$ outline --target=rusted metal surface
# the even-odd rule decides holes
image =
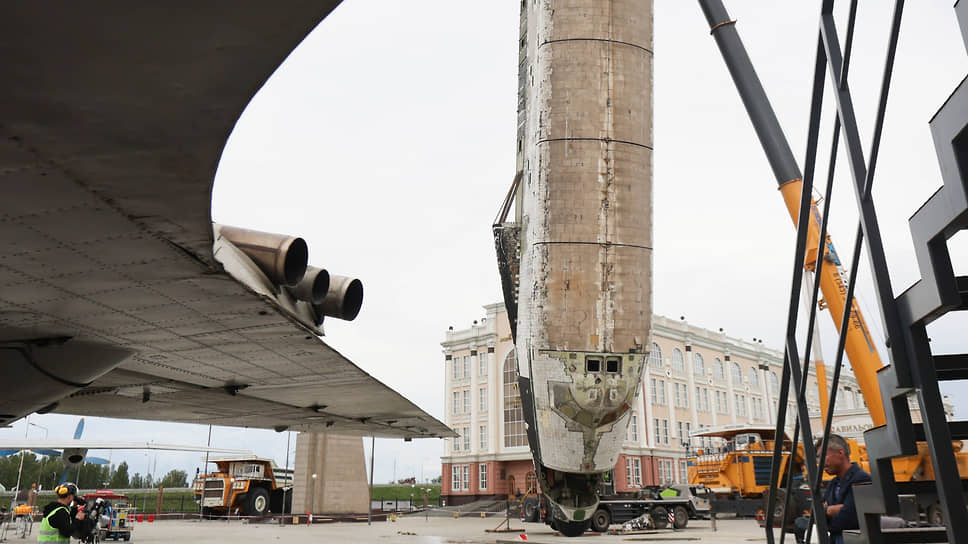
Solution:
[[[651,342],[652,176],[652,0],[547,0],[523,5],[519,87],[518,167],[522,172],[516,220],[521,229],[520,266],[516,349],[523,391],[532,391],[529,437],[537,464],[552,471],[540,470],[543,488],[567,521],[580,522],[598,500],[585,490],[597,474],[609,470],[616,463],[629,418],[629,411]]]
[[[544,460],[556,469],[589,472],[609,469],[617,457],[620,438],[598,437],[613,445],[605,455],[585,456],[582,434],[567,430],[571,423],[554,411],[550,383],[567,384],[574,398],[588,397],[588,387],[609,395],[601,383],[586,385],[555,352],[615,354],[643,354],[648,344],[651,314],[652,206],[652,15],[650,0],[577,1],[545,1],[527,8],[528,83],[525,89],[524,172],[520,196],[522,236],[517,350],[521,376],[534,379],[539,436],[574,444],[545,452]],[[619,377],[636,384],[640,378],[641,364],[632,364]],[[624,436],[626,418],[617,426]],[[597,435],[610,432],[595,425]]]

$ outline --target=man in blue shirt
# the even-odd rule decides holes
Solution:
[[[854,499],[852,486],[856,483],[871,482],[871,476],[856,463],[850,461],[850,447],[844,438],[838,435],[830,434],[828,441],[827,451],[824,463],[824,472],[835,477],[828,482],[824,497],[824,507],[826,511],[831,544],[844,544],[842,532],[849,529],[859,529],[859,524]]]

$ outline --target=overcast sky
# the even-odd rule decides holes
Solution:
[[[442,420],[444,402],[442,341],[447,327],[464,328],[483,315],[482,305],[501,300],[490,226],[514,174],[518,21],[518,2],[346,0],[290,57],[249,105],[229,140],[215,181],[213,220],[249,228],[300,235],[309,243],[311,264],[363,279],[367,293],[361,315],[355,322],[326,321],[327,341],[367,371]],[[771,173],[696,1],[655,0],[654,311],[743,339],[762,338],[771,348],[782,346],[796,235]],[[910,2],[905,17],[874,192],[895,294],[919,278],[906,219],[941,185],[928,121],[965,75],[968,61],[950,2]],[[735,0],[726,2],[799,161],[803,159],[820,3]],[[850,80],[867,155],[890,15],[889,3],[862,3]],[[441,440],[376,441],[376,482],[440,474]],[[84,437],[137,439],[204,444],[208,428],[190,425],[124,422],[90,418]],[[849,262],[856,222],[856,204],[845,169],[840,169],[831,232],[843,262]],[[217,427],[212,445],[250,448],[284,465],[287,434]],[[931,328],[935,353],[965,352],[964,316],[953,316]],[[864,257],[858,293],[869,324],[880,338],[880,317]],[[200,466],[198,454],[159,453],[155,473]],[[48,415],[31,419],[55,436],[69,437],[78,418]],[[963,235],[953,241],[956,272],[968,275],[968,242]],[[115,453],[141,472],[156,460],[154,453]],[[827,149],[833,117],[826,116],[821,149]],[[968,403],[954,399],[959,417],[968,417]],[[25,433],[23,421],[0,435]],[[832,334],[829,317],[822,315],[824,331]],[[30,428],[30,436],[44,437],[44,429]],[[825,351],[831,352],[835,340],[828,333]],[[947,391],[968,392],[968,388],[949,385]]]

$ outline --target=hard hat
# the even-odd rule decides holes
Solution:
[[[77,496],[77,488],[75,484],[71,483],[64,483],[57,486],[54,490],[57,496],[61,498],[66,497],[69,495]]]

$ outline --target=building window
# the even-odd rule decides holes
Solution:
[[[453,415],[457,415],[460,414],[460,405],[461,407],[460,398],[460,391],[453,391]]]
[[[504,447],[527,446],[527,440],[518,382],[518,376],[516,356],[513,350],[506,356],[503,368],[504,426]]]
[[[479,451],[484,452],[487,448],[487,425],[481,425],[479,429]]]
[[[694,374],[700,377],[704,377],[706,373],[704,360],[700,353],[694,352],[693,354]]]
[[[757,367],[753,367],[749,369],[749,378],[750,386],[755,389],[759,389],[759,373]]]
[[[452,465],[452,491],[459,491],[461,488],[460,481],[461,471],[461,467],[458,465]]]
[[[715,391],[716,401],[716,409],[717,413],[724,414],[728,414],[728,393],[721,391]]]
[[[478,465],[479,471],[479,490],[487,490],[487,465],[483,463]]]
[[[661,426],[660,419],[656,418],[654,420],[654,434],[655,444],[657,445],[661,443]]]
[[[465,491],[469,490],[469,465],[463,465],[462,468],[462,482],[461,480],[462,485],[461,489]]]
[[[689,408],[689,395],[688,386],[685,384],[673,383],[675,391],[675,403],[676,407],[683,408]]]
[[[626,486],[631,489],[634,485],[633,473],[632,462],[632,457],[625,457],[626,471]]]
[[[461,362],[459,357],[453,357],[453,373],[452,378],[455,380],[459,379],[460,377]]]
[[[463,378],[470,378],[471,374],[471,357],[472,356],[468,355],[463,357]]]
[[[663,444],[668,445],[669,443],[669,421],[664,419],[663,421],[662,419],[663,427]]]
[[[686,461],[679,461],[679,483],[688,483],[688,470]]]
[[[633,412],[630,417],[630,421],[627,429],[626,438],[627,441],[638,442],[637,423],[637,414]]]
[[[632,459],[633,465],[633,485],[636,487],[642,487],[642,478],[641,459],[636,457]]]
[[[453,451],[456,452],[460,451],[460,446],[461,440],[460,436],[453,438]]]
[[[479,353],[479,364],[478,375],[481,381],[485,381],[487,378],[487,353]]]
[[[463,412],[467,414],[471,413],[471,401],[470,390],[463,390]]]
[[[742,370],[739,364],[733,361],[732,366],[732,376],[733,384],[736,388],[742,384],[743,377],[742,376]]]
[[[684,448],[688,449],[691,440],[689,435],[691,431],[691,422],[678,421],[678,431],[679,435],[680,443]]]
[[[666,405],[666,389],[664,380],[658,380],[655,378],[651,378],[651,387],[653,404],[660,405]]]
[[[746,416],[746,409],[745,396],[740,394],[734,394],[735,408],[735,412],[737,416]]]
[[[777,376],[775,372],[771,371],[770,374],[770,391],[773,393],[778,393],[779,389],[779,381]]]
[[[656,368],[662,368],[663,364],[662,353],[660,348],[657,343],[652,343],[652,350],[649,355],[649,366]]]
[[[487,387],[483,387],[479,389],[479,412],[483,413],[487,412]]]
[[[711,411],[710,406],[709,392],[707,388],[703,387],[696,387],[696,405],[697,411],[703,411],[707,412]]]
[[[723,362],[718,358],[714,358],[714,367],[713,365],[714,373],[714,378],[719,381],[725,381],[725,370]]]
[[[463,427],[463,446],[465,451],[470,451],[471,447],[471,436],[469,427]]]
[[[683,356],[682,351],[675,347],[672,354],[672,360],[671,364],[674,371],[684,373],[685,371],[685,365]]]
[[[661,484],[670,484],[674,482],[676,476],[674,472],[672,472],[672,459],[659,459],[659,472],[661,479]]]

